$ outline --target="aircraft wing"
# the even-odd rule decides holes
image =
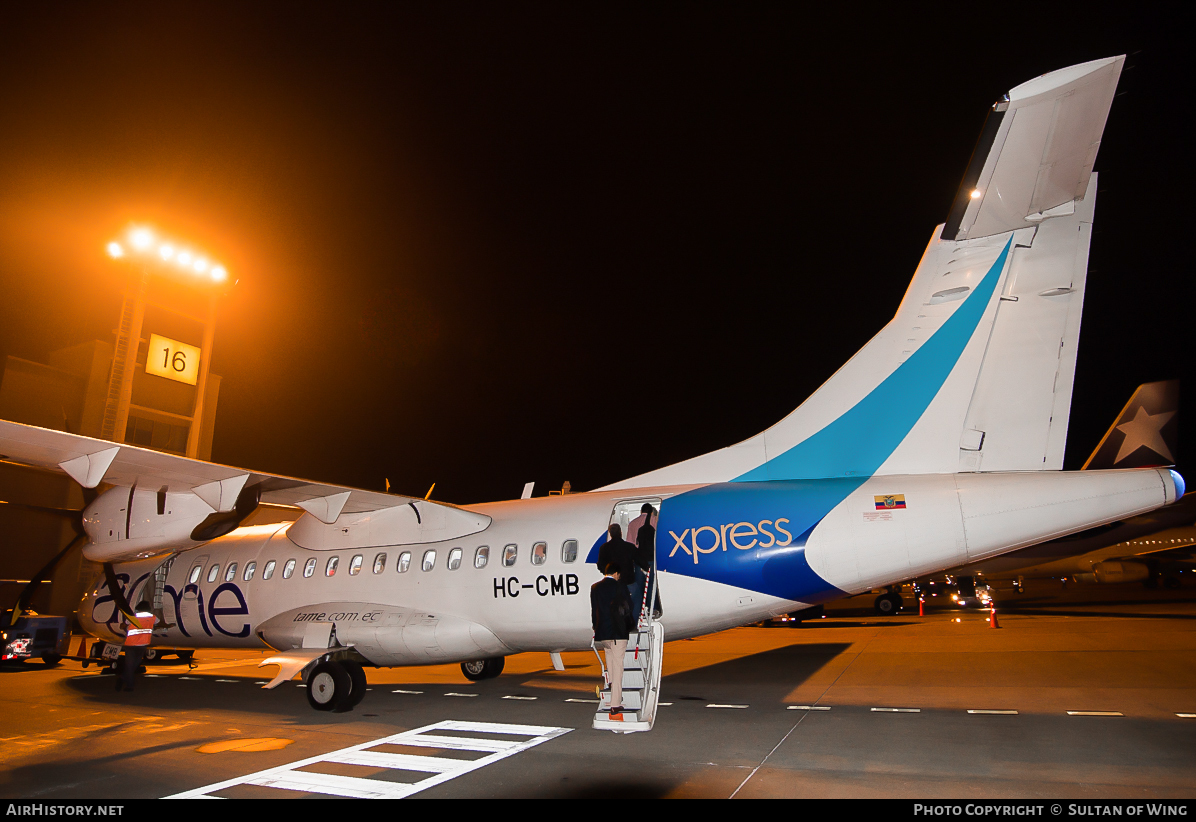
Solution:
[[[297,506],[325,524],[333,523],[343,514],[359,514],[410,505],[415,512],[435,512],[437,521],[449,530],[477,531],[489,524],[489,517],[448,504],[399,495],[328,484],[201,461],[143,448],[0,420],[0,460],[68,474],[86,488],[94,488],[100,483],[158,491],[195,494],[217,511],[231,511],[242,488],[258,488],[261,502]]]

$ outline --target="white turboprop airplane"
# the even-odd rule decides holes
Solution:
[[[233,468],[15,423],[0,422],[0,455],[9,460],[66,472],[87,488],[112,485],[85,509],[86,555],[107,570],[81,604],[79,620],[95,636],[120,643],[129,602],[158,601],[162,619],[152,641],[166,647],[271,647],[281,671],[268,688],[302,672],[313,708],[350,709],[364,693],[363,668],[457,662],[475,679],[499,674],[505,654],[588,648],[592,637],[588,586],[599,578],[595,560],[610,521],[631,525],[646,501],[658,509],[657,576],[664,617],[646,620],[626,675],[628,713],[623,724],[597,713],[594,727],[647,731],[655,716],[663,641],[708,633],[975,561],[1158,508],[1183,496],[1183,479],[1168,468],[1062,472],[1097,183],[1092,168],[1124,59],[1116,56],[1066,68],[1017,86],[993,106],[947,222],[936,227],[895,317],[795,412],[744,442],[587,493],[464,506],[328,485]],[[260,501],[304,510],[292,523],[239,527]]]

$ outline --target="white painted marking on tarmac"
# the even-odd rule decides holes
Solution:
[[[706,705],[705,708],[722,709],[745,709],[749,707],[747,704],[726,704],[712,703]]]
[[[671,702],[659,702],[657,703],[658,707],[669,706],[673,705],[673,703]]]
[[[449,697],[475,697],[479,695],[476,693],[467,693],[449,692],[444,694],[444,696]]]
[[[1196,713],[1176,713],[1176,716],[1180,718],[1196,718]]]
[[[396,689],[391,692],[393,693],[415,695],[423,694],[423,691],[413,690]]]
[[[148,678],[164,678],[164,676],[159,674],[145,674],[144,676]]]
[[[600,704],[600,700],[596,699],[588,699],[568,698],[564,700],[567,703],[583,703]]]
[[[222,683],[235,683],[239,682],[238,680],[224,679],[217,679],[214,681]]]
[[[502,697],[502,699],[515,700],[533,701],[538,699],[538,697],[532,696],[511,695],[507,695]]]
[[[179,679],[182,680],[188,680],[199,681],[203,679],[199,677],[184,676],[180,676]]]
[[[173,795],[166,798],[216,798],[213,793],[241,785],[268,787],[300,792],[358,798],[404,798],[539,745],[573,730],[568,728],[448,720],[339,750]],[[426,773],[431,775],[413,782],[398,782],[301,770],[322,763],[334,763]],[[442,757],[392,753],[370,749],[385,745],[478,751],[489,754],[474,760],[461,760]],[[529,737],[522,742],[483,736],[445,736],[428,733],[437,730],[474,734],[497,734]]]
[[[819,711],[827,711],[832,710],[830,706],[793,705],[795,706],[788,706],[786,710],[796,710]]]
[[[968,709],[967,713],[970,714],[995,715],[1018,715],[1019,711],[1015,710],[976,709]]]
[[[1072,716],[1123,716],[1122,712],[1112,711],[1067,711],[1067,715]]]
[[[870,709],[873,712],[886,712],[909,713],[918,713],[922,709],[910,708],[900,708],[878,707],[874,707]]]

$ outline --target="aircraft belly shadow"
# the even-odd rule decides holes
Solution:
[[[743,694],[750,691],[750,700],[755,703],[780,702],[797,687],[814,675],[830,661],[851,647],[852,643],[818,643],[814,644],[793,644],[665,676],[662,685],[662,697],[663,701],[693,699],[693,694],[704,694],[697,699],[713,698],[716,693],[720,698],[730,698],[729,694],[740,693],[735,699],[747,699]]]

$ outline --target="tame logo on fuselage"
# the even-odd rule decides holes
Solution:
[[[723,524],[717,527],[707,525],[686,529],[679,535],[673,531],[668,531],[674,542],[668,557],[672,558],[679,550],[690,555],[697,565],[702,554],[711,554],[717,551],[727,551],[729,547],[744,551],[759,548],[786,547],[793,541],[792,534],[783,526],[791,522],[787,517],[773,520],[763,519],[754,523],[743,521]]]
[[[248,617],[250,612],[246,598],[238,586],[228,581],[221,584],[209,593],[206,603],[203,592],[197,584],[185,584],[181,592],[168,583],[163,588],[163,606],[168,602],[173,603],[174,617],[173,622],[163,613],[169,627],[177,627],[182,636],[191,637],[184,615],[184,596],[193,594],[199,626],[208,637],[214,636],[212,629],[226,637],[245,638],[250,634],[251,625],[248,621],[234,627],[226,622],[223,626],[219,620],[231,617]],[[99,625],[105,625],[114,633],[119,635],[126,627],[123,623],[123,616],[118,609],[111,593],[101,594],[106,588],[102,586],[95,590],[91,614],[92,620]],[[128,574],[118,573],[116,578],[123,595],[129,598],[130,592],[137,591],[150,575],[142,574],[130,587]],[[110,605],[111,611],[105,620],[100,617],[100,610],[103,605]],[[158,626],[156,630],[161,631],[164,627]]]

